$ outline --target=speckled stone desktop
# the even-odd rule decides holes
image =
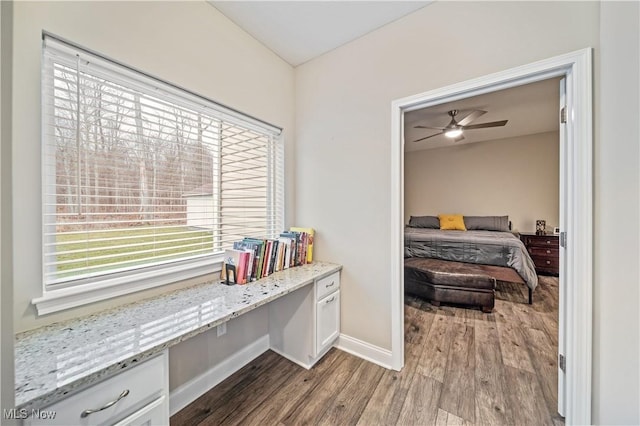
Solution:
[[[175,291],[92,315],[54,324],[16,335],[15,348],[15,364],[16,408],[42,408],[62,399],[67,395],[104,379],[120,371],[154,356],[169,347],[309,284],[315,280],[341,269],[340,265],[323,262],[315,263],[288,269],[245,285],[226,286],[217,280]]]

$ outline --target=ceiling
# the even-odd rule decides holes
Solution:
[[[231,20],[294,67],[301,64],[362,36],[376,29],[428,5],[432,1],[221,1],[209,0],[208,2]]]
[[[228,1],[207,0],[210,4],[251,35],[293,66],[297,66],[430,4],[432,1]],[[558,78],[543,81],[405,113],[405,151],[414,151],[491,140],[501,139],[558,130],[558,107],[559,101]],[[474,110],[480,109],[488,112],[471,124],[476,124],[507,119],[508,123],[504,127],[470,130],[465,132],[463,141],[455,142],[441,135],[416,143],[412,141],[437,132],[427,129],[414,129],[416,125],[443,127],[451,121],[446,111],[458,109],[458,121]]]
[[[559,130],[559,78],[555,78],[443,104],[405,113],[405,152],[414,151],[492,140],[515,137]],[[438,130],[424,129],[414,129],[418,125],[437,127],[445,127],[450,121],[447,111],[454,109],[460,110],[455,120],[459,121],[474,110],[483,110],[488,112],[471,123],[476,124],[495,121],[508,120],[507,124],[503,127],[469,130],[464,132],[465,140],[454,142],[442,134],[419,142],[412,141],[438,132]]]

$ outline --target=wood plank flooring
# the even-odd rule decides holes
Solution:
[[[290,425],[309,424],[332,425],[495,425],[542,425],[565,424],[557,412],[557,383],[556,368],[558,305],[558,278],[540,276],[540,284],[534,293],[534,304],[528,306],[526,286],[499,282],[494,312],[488,315],[478,310],[445,305],[437,307],[414,297],[405,297],[405,366],[401,372],[388,370],[333,348],[312,370],[305,370],[269,350],[172,417],[170,425]]]

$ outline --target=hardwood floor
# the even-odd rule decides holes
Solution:
[[[523,285],[499,283],[494,312],[488,315],[476,310],[444,305],[437,307],[414,297],[405,297],[405,366],[401,372],[388,370],[333,348],[312,370],[306,370],[270,351],[262,355],[172,417],[170,425],[269,425],[273,424],[372,425],[442,425],[495,424],[542,425],[565,424],[557,412],[557,376],[556,370],[558,303],[558,278],[540,276],[540,286],[534,291],[534,305],[526,305],[527,293]]]

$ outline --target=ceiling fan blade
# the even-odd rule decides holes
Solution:
[[[464,118],[459,121],[458,124],[464,126],[470,123],[486,113],[488,111],[479,110],[475,110],[468,115]]]
[[[414,128],[425,129],[443,130],[445,129],[442,127],[435,127],[419,125],[418,126],[414,126]]]
[[[503,126],[509,121],[507,120],[502,120],[504,121],[499,121],[484,123],[477,124],[473,125],[463,126],[463,130],[467,130],[483,128],[498,127]]]
[[[438,133],[421,138],[413,141],[414,142],[418,142],[429,138],[443,134],[445,132],[441,132],[439,133]]]

